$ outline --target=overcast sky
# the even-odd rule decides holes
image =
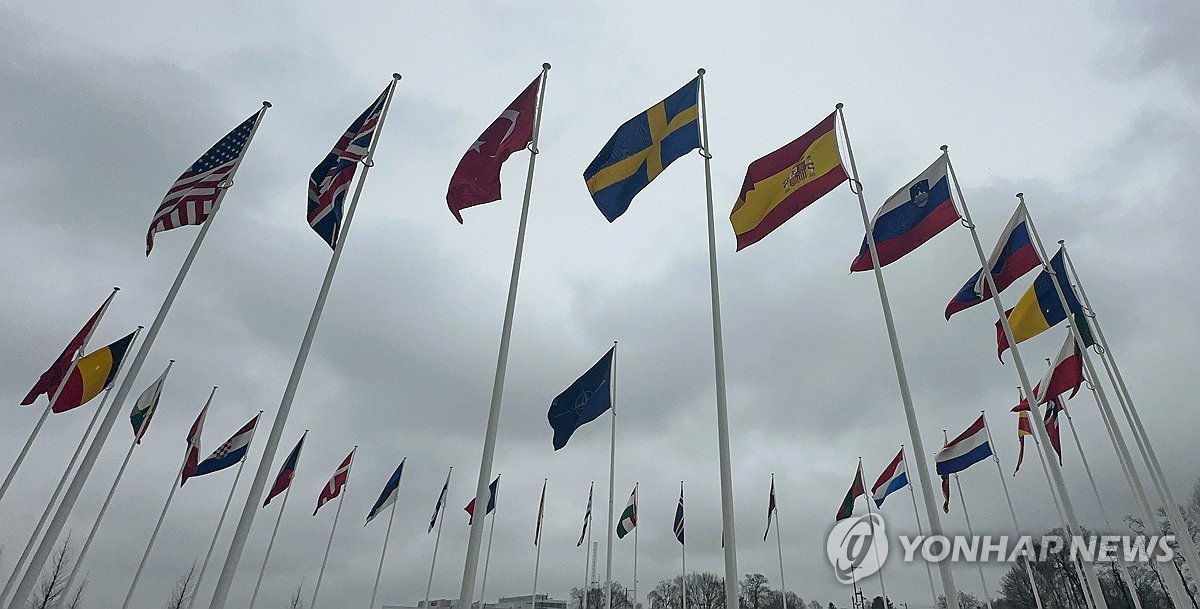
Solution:
[[[679,481],[687,481],[688,568],[721,572],[720,520],[702,161],[695,153],[672,164],[611,226],[592,204],[580,174],[614,129],[707,68],[740,570],[779,579],[774,546],[761,540],[770,474],[776,474],[788,586],[805,599],[849,603],[824,557],[824,540],[860,455],[871,481],[908,438],[873,277],[846,272],[863,238],[856,197],[843,185],[755,246],[737,254],[727,217],[748,163],[800,135],[842,102],[871,211],[948,146],[987,250],[1024,192],[1045,241],[1066,239],[1178,496],[1196,479],[1194,348],[1200,142],[1200,8],[1193,2],[1102,1],[1091,3],[757,3],[751,6],[666,2],[290,3],[5,3],[0,14],[0,205],[8,227],[3,244],[0,353],[8,372],[0,380],[0,459],[10,464],[44,404],[20,409],[18,401],[113,285],[123,288],[92,342],[98,347],[151,320],[198,229],[159,233],[152,257],[144,257],[145,228],[169,183],[212,143],[269,100],[273,103],[138,381],[138,392],[175,358],[158,416],[133,461],[87,562],[90,607],[112,607],[122,598],[183,455],[186,431],[212,385],[220,385],[203,434],[206,453],[261,409],[274,415],[331,251],[305,223],[306,175],[397,70],[403,74],[273,470],[305,428],[311,431],[264,587],[261,607],[279,607],[299,585],[310,595],[334,509],[310,516],[319,489],[351,446],[360,446],[321,595],[327,607],[366,604],[386,523],[362,520],[395,464],[407,458],[380,600],[401,605],[422,600],[434,539],[425,530],[446,471],[455,468],[432,595],[457,597],[468,530],[464,513],[478,470],[527,157],[515,154],[504,172],[504,201],[467,210],[461,227],[444,206],[447,181],[463,152],[547,61],[552,62],[494,471],[503,476],[486,598],[531,593],[537,492],[549,477],[540,590],[560,599],[583,582],[584,553],[575,547],[589,482],[595,479],[598,541],[607,505],[607,418],[579,430],[566,448],[554,453],[544,414],[552,398],[619,339],[616,512],[640,481],[639,594],[681,568],[671,528]],[[885,270],[922,433],[929,451],[987,410],[1005,471],[1014,463],[1016,374],[996,361],[991,305],[943,320],[944,304],[979,266],[966,229],[956,226]],[[233,477],[232,470],[197,480],[178,492],[135,602],[138,609],[162,606],[174,581],[206,550]],[[0,510],[1,574],[8,575],[95,405],[51,418]],[[1135,508],[1087,392],[1068,404],[1113,519]],[[82,541],[131,437],[123,413],[68,525]],[[961,477],[976,532],[1010,532],[996,472],[986,463]],[[1032,464],[1009,482],[1024,530],[1037,533],[1059,524],[1041,470]],[[247,602],[276,512],[258,512],[229,606]],[[1067,440],[1063,467],[1079,515],[1089,527],[1104,528],[1073,443]],[[930,602],[923,568],[892,562],[885,570],[890,595],[914,608]],[[261,447],[256,443],[197,605],[206,605]],[[1036,378],[1064,339],[1058,328],[1021,346]],[[910,499],[898,494],[882,510],[893,531],[914,531]],[[614,543],[614,578],[631,585],[633,543]],[[959,586],[981,594],[973,572],[958,568]],[[966,525],[956,504],[944,524],[956,532]],[[1003,294],[1013,303],[1033,275]]]

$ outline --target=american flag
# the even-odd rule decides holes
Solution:
[[[316,166],[310,176],[308,188],[308,223],[332,248],[336,248],[343,214],[343,203],[359,162],[367,156],[374,136],[390,89],[390,85],[352,124],[321,163]]]
[[[256,123],[262,114],[261,109],[225,136],[207,151],[174,182],[156,212],[147,233],[147,256],[152,249],[154,233],[187,225],[201,225],[208,217],[224,183],[244,153]]]

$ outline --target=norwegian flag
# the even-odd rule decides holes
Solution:
[[[208,150],[173,183],[154,215],[147,234],[147,257],[151,252],[155,233],[187,225],[200,225],[207,219],[221,190],[228,186],[228,180],[246,150],[255,127],[263,112],[261,109],[230,132]]]
[[[319,496],[316,508],[314,510],[314,516],[323,505],[339,496],[347,483],[350,469],[356,449],[356,446],[347,456],[339,466],[329,481],[323,488]]]
[[[181,478],[180,485],[183,486],[189,478],[197,474],[197,470],[199,462],[200,446],[200,438],[209,403],[206,403],[190,430],[187,437],[188,447],[185,457],[185,461],[181,473]]]
[[[354,121],[321,163],[316,166],[310,176],[308,188],[308,223],[332,248],[336,248],[343,214],[343,204],[359,162],[368,155],[391,85]]]

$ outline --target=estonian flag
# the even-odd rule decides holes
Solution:
[[[380,495],[372,507],[366,518],[365,526],[380,512],[385,508],[395,503],[398,496],[398,489],[406,458],[404,458],[389,479],[382,490]]]

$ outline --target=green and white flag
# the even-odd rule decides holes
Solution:
[[[134,431],[135,443],[139,443],[148,427],[159,402],[164,382],[173,362],[172,361],[156,381],[149,386],[138,398],[133,407],[130,417],[131,423]]]
[[[629,502],[623,511],[616,529],[616,532],[619,539],[624,537],[636,527],[637,523],[637,489],[635,484],[635,488],[630,497]]]

